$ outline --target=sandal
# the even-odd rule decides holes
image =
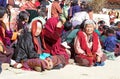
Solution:
[[[22,68],[22,64],[20,63],[15,63],[13,66],[13,67],[18,69]]]
[[[38,66],[34,67],[34,70],[38,72],[41,72],[42,70],[42,68]]]

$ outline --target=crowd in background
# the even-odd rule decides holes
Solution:
[[[74,62],[81,66],[85,66],[89,67],[94,66],[104,66],[105,64],[105,60],[107,59],[111,60],[115,60],[116,57],[120,55],[120,22],[119,20],[116,24],[114,21],[118,16],[113,10],[107,14],[110,16],[110,22],[109,20],[110,25],[106,25],[105,21],[101,20],[96,23],[97,22],[93,20],[93,17],[94,11],[91,5],[90,7],[85,1],[73,0],[7,0],[0,0],[0,62],[2,66],[10,65],[12,67],[16,68],[20,68],[24,70],[28,70],[30,71],[34,70],[40,72],[45,70],[58,69],[62,68],[66,65]]]

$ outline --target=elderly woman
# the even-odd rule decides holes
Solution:
[[[87,66],[91,66],[96,65],[94,66],[99,65],[104,65],[104,63],[103,63],[105,60],[105,56],[102,51],[101,48],[100,42],[98,36],[94,31],[95,24],[94,23],[92,20],[86,20],[84,25],[84,29],[81,31],[79,31],[75,39],[74,43],[74,47],[76,55],[75,58],[76,62],[80,65]]]

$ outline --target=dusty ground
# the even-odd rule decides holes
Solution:
[[[120,79],[120,57],[119,57],[114,61],[108,60],[104,63],[106,63],[105,66],[91,67],[85,67],[74,65],[67,65],[66,67],[59,70],[53,70],[42,72],[29,71],[25,71],[18,69],[9,68],[8,70],[5,70],[1,73],[0,78],[1,79]]]

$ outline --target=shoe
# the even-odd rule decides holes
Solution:
[[[104,66],[106,64],[103,62],[97,62],[93,65],[96,66]]]
[[[76,62],[72,59],[69,59],[69,64],[74,64]]]
[[[13,66],[13,67],[18,69],[22,68],[23,65],[20,63],[15,63]]]
[[[34,66],[34,70],[38,72],[41,72],[42,71],[41,67],[36,66],[35,68]]]
[[[63,64],[59,64],[52,69],[59,69],[64,67]]]

